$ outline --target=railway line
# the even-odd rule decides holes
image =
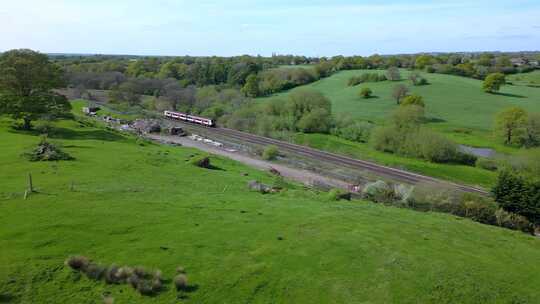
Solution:
[[[180,124],[189,126],[189,127],[220,135],[248,143],[260,145],[274,145],[284,152],[288,152],[330,163],[341,166],[345,166],[353,169],[364,170],[402,182],[412,184],[424,182],[441,183],[453,186],[461,191],[483,195],[488,195],[489,193],[482,189],[470,186],[462,185],[407,171],[381,165],[371,162],[352,158],[307,147],[257,135],[226,128],[208,128],[192,124],[188,124],[179,122]]]

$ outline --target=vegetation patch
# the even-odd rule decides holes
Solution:
[[[52,161],[69,160],[73,160],[74,158],[66,152],[61,149],[60,145],[49,142],[45,136],[40,141],[38,145],[30,151],[23,154],[24,157],[31,161]]]

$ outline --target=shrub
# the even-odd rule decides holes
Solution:
[[[127,266],[124,266],[119,269],[116,275],[120,281],[127,281],[128,278],[133,274],[133,270],[132,268]]]
[[[338,201],[342,199],[350,200],[350,193],[343,190],[342,189],[334,188],[329,191],[327,195],[327,199],[330,201]]]
[[[151,288],[152,292],[157,293],[162,289],[163,285],[161,280],[156,278],[153,278],[151,282]]]
[[[279,154],[279,151],[277,146],[273,145],[268,145],[270,146],[265,147],[264,152],[263,150],[262,158],[266,160],[275,160]]]
[[[461,209],[458,215],[460,215],[481,223],[493,225],[496,224],[496,218],[495,213],[498,207],[496,203],[492,199],[472,194],[464,194],[461,200],[460,207]]]
[[[141,266],[136,266],[133,270],[133,274],[139,277],[140,278],[145,278],[149,275],[145,268]]]
[[[533,225],[523,216],[508,212],[501,208],[495,212],[496,221],[498,226],[515,230],[519,230],[528,233],[533,233],[534,229]]]
[[[476,160],[475,165],[477,167],[491,171],[497,171],[498,167],[498,162],[495,160],[487,158],[483,158],[481,157]]]
[[[152,286],[152,282],[148,280],[142,279],[137,283],[137,288],[136,288],[140,293],[142,295],[152,295],[154,292]]]
[[[209,157],[201,156],[197,157],[195,157],[189,162],[193,165],[202,168],[210,168],[211,166]]]
[[[119,275],[119,267],[113,264],[114,265],[109,266],[109,267],[105,272],[105,273],[104,277],[106,282],[110,284],[116,284],[121,282],[122,280]]]
[[[178,274],[174,279],[174,284],[176,288],[178,291],[185,290],[187,289],[188,285],[188,279],[186,275],[184,274]]]
[[[372,95],[372,91],[371,89],[366,87],[367,88],[362,88],[359,93],[359,94],[361,97],[366,99],[371,97]]]
[[[67,265],[74,270],[80,271],[84,271],[86,269],[90,262],[88,258],[83,256],[71,256],[73,257],[69,257],[66,261],[66,265]]]
[[[359,142],[366,142],[369,140],[374,124],[364,121],[356,121],[347,117],[342,117],[337,119],[335,127],[331,130],[331,134],[348,140]]]
[[[127,283],[131,285],[134,289],[137,289],[138,284],[141,279],[136,275],[134,273],[127,279]]]
[[[106,270],[106,268],[98,264],[94,263],[90,263],[87,267],[85,273],[86,274],[88,278],[98,281],[102,279],[105,274]]]
[[[416,95],[410,95],[405,97],[404,97],[400,103],[400,105],[405,106],[414,105],[419,106],[424,108],[425,106],[422,96]]]
[[[380,203],[391,203],[394,199],[394,192],[391,186],[389,186],[385,181],[378,180],[378,181],[371,183],[366,184],[362,192],[363,197],[372,201]]]
[[[58,145],[51,143],[47,141],[46,137],[43,137],[39,143],[34,149],[27,153],[23,154],[28,160],[33,161],[48,161],[69,160],[74,159],[67,153],[62,151],[62,150]]]
[[[460,193],[453,188],[446,185],[435,183],[421,183],[416,185],[412,193],[407,201],[407,206],[413,209],[423,211],[436,211],[455,214],[459,213],[460,208],[459,204],[461,200]]]

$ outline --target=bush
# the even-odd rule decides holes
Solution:
[[[366,99],[371,97],[372,93],[372,90],[371,89],[366,87],[367,88],[362,88],[360,92],[359,93],[359,94],[361,97]]]
[[[151,281],[142,279],[144,280],[139,280],[137,284],[137,288],[136,288],[140,293],[142,295],[151,295],[154,293],[152,283]]]
[[[371,183],[366,184],[362,192],[363,197],[369,200],[380,203],[390,203],[394,201],[394,192],[391,186],[384,181],[378,180],[378,181]]]
[[[464,194],[461,199],[460,206],[461,209],[458,215],[466,217],[478,222],[492,225],[496,224],[496,218],[495,214],[498,207],[496,203],[492,199],[472,194]]]
[[[98,281],[102,279],[105,274],[106,270],[106,268],[98,264],[94,263],[90,263],[87,267],[85,273],[86,274],[88,278]]]
[[[51,143],[47,141],[46,137],[43,137],[39,143],[34,149],[29,152],[23,154],[28,160],[33,161],[53,161],[66,160],[70,160],[75,159],[67,153],[62,151],[62,150],[58,145]]]
[[[424,108],[425,106],[425,104],[422,97],[418,95],[411,95],[404,97],[400,103],[401,106],[415,105]]]
[[[515,230],[519,230],[528,233],[534,233],[534,228],[532,224],[523,216],[508,212],[501,208],[495,212],[496,221],[498,226],[506,228]]]
[[[119,267],[113,264],[114,265],[109,266],[109,267],[105,272],[104,278],[105,278],[106,283],[111,284],[116,284],[121,282],[122,280],[119,275]]]
[[[179,291],[186,290],[188,286],[188,279],[186,275],[184,274],[178,274],[174,279],[174,284],[178,292]]]
[[[67,265],[74,270],[80,271],[84,271],[90,263],[89,259],[83,256],[71,256],[73,257],[69,257],[66,261],[66,265]]]
[[[189,162],[193,165],[202,168],[207,168],[207,169],[211,167],[210,161],[209,157],[201,156],[197,157],[195,157]]]
[[[277,146],[273,145],[270,145],[266,147],[263,152],[262,157],[265,160],[275,160],[279,154],[279,151]]]
[[[338,201],[343,199],[348,200],[352,199],[350,193],[343,190],[342,189],[334,188],[329,191],[327,195],[327,199],[330,201]]]
[[[481,157],[476,160],[475,165],[477,167],[491,171],[497,171],[498,167],[498,162],[495,160],[487,158],[483,158]]]

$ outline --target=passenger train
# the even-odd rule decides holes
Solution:
[[[214,121],[211,119],[201,117],[187,114],[185,113],[169,111],[164,111],[164,115],[166,118],[180,120],[193,123],[198,124],[209,127],[214,127],[215,125]]]

